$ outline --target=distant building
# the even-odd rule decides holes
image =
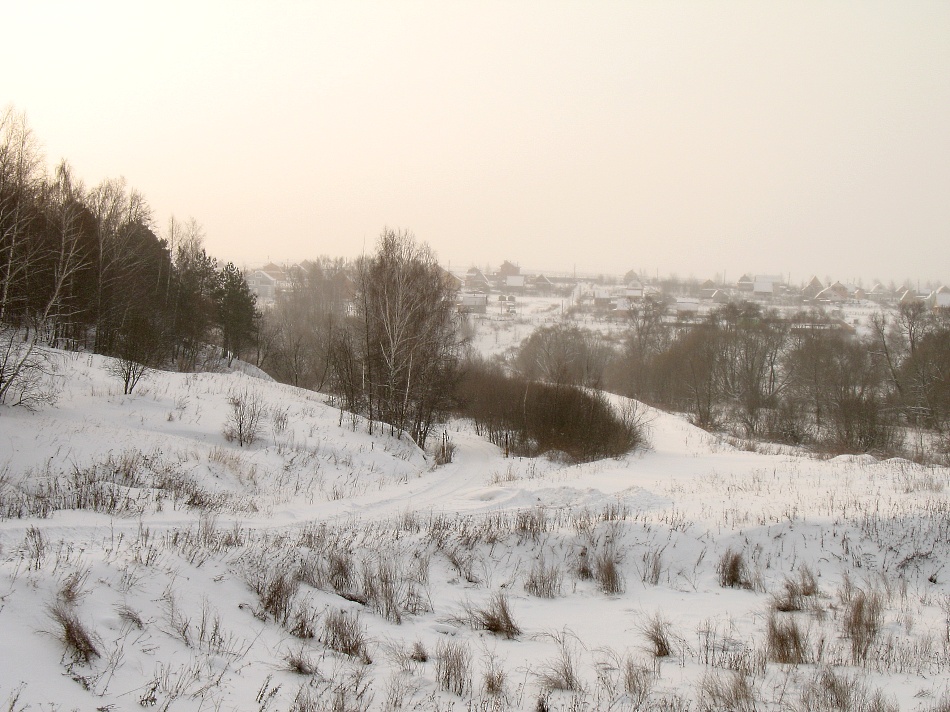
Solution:
[[[676,313],[678,317],[682,317],[693,316],[698,314],[700,306],[699,299],[688,297],[681,297],[676,299],[675,306]]]
[[[772,298],[782,291],[784,284],[781,276],[763,275],[756,275],[753,284],[753,295],[762,298]]]
[[[463,313],[487,314],[488,295],[483,293],[464,293],[459,296],[457,304],[458,312]]]
[[[526,281],[525,275],[507,275],[505,278],[504,287],[508,292],[524,293]]]
[[[474,267],[467,271],[464,281],[464,286],[467,290],[487,292],[491,290],[492,285],[482,271]]]
[[[273,263],[268,263],[262,267],[249,272],[245,278],[249,288],[257,297],[259,303],[264,304],[274,303],[278,292],[288,287],[288,275],[284,269]]]
[[[821,281],[815,275],[811,280],[802,290],[802,298],[808,301],[813,301],[825,288]]]
[[[505,261],[498,270],[499,275],[504,278],[520,275],[520,267],[508,261]]]

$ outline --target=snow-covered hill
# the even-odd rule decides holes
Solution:
[[[38,411],[0,408],[0,709],[440,710],[939,709],[950,704],[950,471],[860,456],[817,460],[790,451],[750,452],[737,449],[671,415],[647,410],[652,449],[620,459],[573,466],[504,456],[462,421],[448,424],[455,460],[439,467],[407,439],[366,431],[365,423],[325,404],[325,397],[243,374],[152,374],[128,397],[101,356],[59,354],[59,402]],[[237,402],[260,415],[253,443],[239,446],[234,415]]]

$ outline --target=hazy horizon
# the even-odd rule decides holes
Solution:
[[[849,281],[950,282],[950,3],[760,3],[732,1],[714,4],[633,2],[343,3],[23,3],[5,7],[5,37],[0,56],[7,68],[0,103],[25,112],[51,166],[65,157],[88,186],[121,175],[150,201],[159,233],[171,215],[203,224],[208,252],[239,264],[297,261],[323,255],[351,257],[372,249],[383,226],[410,230],[455,269],[498,264],[507,259],[533,269],[622,274],[633,268],[648,274],[735,278],[744,272]]]

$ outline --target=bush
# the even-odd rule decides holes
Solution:
[[[228,442],[238,441],[239,446],[250,445],[256,441],[260,432],[261,421],[266,413],[266,407],[260,394],[254,391],[245,390],[242,394],[230,394],[228,401],[231,409],[226,422],[223,433]]]
[[[584,462],[610,457],[619,457],[644,444],[643,430],[635,411],[618,412],[602,393],[589,391],[570,385],[554,385],[505,374],[498,366],[492,366],[483,361],[471,361],[459,387],[461,405],[457,414],[473,419],[477,432],[510,454],[533,457],[547,453],[555,453],[573,462]]]

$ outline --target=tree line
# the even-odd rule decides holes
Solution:
[[[43,347],[90,351],[119,358],[126,392],[130,391],[145,367],[168,366],[193,371],[212,345],[226,356],[242,353],[252,342],[256,331],[257,305],[242,272],[230,262],[222,267],[204,250],[202,229],[194,219],[184,223],[170,220],[164,237],[155,234],[152,212],[144,196],[120,179],[109,179],[87,188],[64,160],[51,172],[46,169],[40,147],[25,118],[11,107],[0,113],[0,402],[28,404],[44,395],[37,383],[47,367]]]
[[[551,383],[571,383],[618,392],[667,410],[686,413],[696,425],[746,438],[800,445],[831,453],[907,454],[921,458],[950,453],[950,313],[945,309],[931,310],[922,302],[902,303],[894,312],[876,314],[862,335],[816,310],[786,315],[750,302],[721,305],[696,324],[669,320],[662,302],[646,300],[632,310],[618,341],[567,322],[538,330],[526,340],[511,359],[512,366],[527,375],[538,374]]]

